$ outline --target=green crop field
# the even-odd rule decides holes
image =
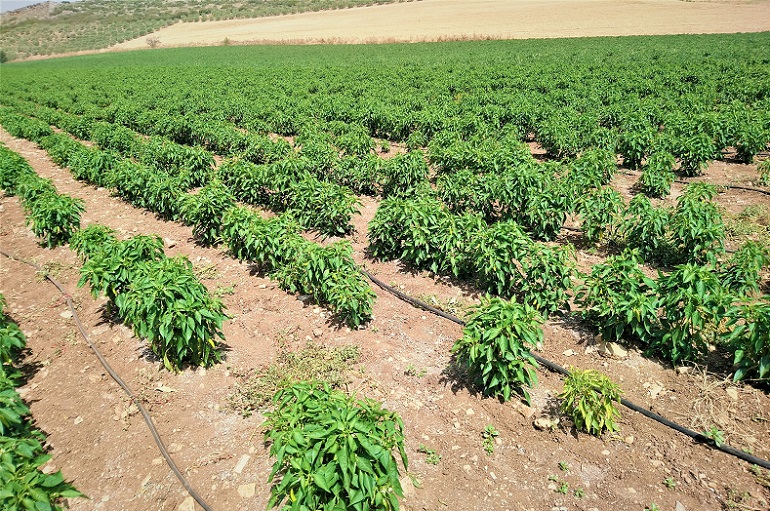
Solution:
[[[770,253],[766,225],[762,236],[728,236],[726,213],[716,200],[719,187],[699,179],[714,161],[726,161],[752,176],[742,184],[760,194],[770,192],[770,33],[725,35],[608,38],[321,47],[221,47],[128,52],[5,64],[0,88],[0,123],[11,135],[34,141],[79,180],[110,189],[132,205],[190,226],[201,245],[225,247],[232,256],[255,264],[288,292],[307,296],[352,330],[368,327],[376,296],[357,264],[351,239],[363,199],[375,201],[378,210],[368,225],[366,260],[401,260],[405,268],[459,281],[488,297],[471,311],[462,339],[453,346],[458,361],[482,393],[507,401],[518,395],[529,402],[537,364],[529,351],[543,342],[542,324],[549,318],[570,316],[607,341],[630,343],[668,363],[709,363],[709,352],[720,352],[732,377],[765,388],[770,380]],[[401,419],[371,402],[358,402],[332,389],[298,386],[279,390],[268,433],[277,462],[270,477],[282,473],[269,504],[295,500],[313,508],[353,501],[349,509],[394,509],[401,491],[394,450],[406,468]],[[114,301],[116,310],[172,369],[188,364],[209,366],[219,361],[216,345],[225,316],[219,301],[209,297],[184,262],[144,261],[133,280],[121,273],[120,244],[106,232],[81,230],[69,220],[75,247],[84,257],[82,280]],[[598,373],[574,371],[565,389],[561,411],[591,435],[616,430],[618,387]],[[197,323],[161,318],[156,309],[173,316],[172,304],[148,302],[149,289],[168,289],[168,273],[190,283]],[[362,413],[376,446],[355,436],[354,414]],[[131,254],[162,253],[160,242],[138,241]],[[341,449],[324,432],[330,422],[340,426]],[[628,192],[613,185],[619,173],[636,179]],[[578,248],[601,254],[601,262],[578,260]],[[592,404],[579,401],[597,390],[608,399]],[[6,171],[2,179],[34,197]],[[304,449],[318,454],[298,470]],[[66,242],[67,236],[45,238],[47,245]],[[673,197],[672,183],[687,184]],[[357,468],[355,451],[368,459]],[[304,437],[285,433],[303,427]]]

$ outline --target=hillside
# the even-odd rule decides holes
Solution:
[[[464,40],[552,38],[573,37],[758,32],[770,31],[770,1],[741,2],[719,1],[638,0],[423,0],[418,3],[403,3],[351,9],[340,12],[309,12],[295,15],[255,19],[214,21],[202,23],[177,23],[152,33],[153,40],[163,47],[220,45],[226,42],[232,44],[346,44]],[[115,49],[126,50],[147,48],[147,36],[118,44]]]
[[[40,55],[48,55],[106,48],[115,44],[137,38],[174,23],[260,17],[394,2],[398,0],[226,0],[214,2],[207,0],[84,0],[77,2],[46,2],[0,15],[0,48],[10,60]]]

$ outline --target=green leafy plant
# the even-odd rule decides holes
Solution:
[[[559,469],[564,472],[570,471],[569,470],[569,465],[567,462],[561,461],[558,464]]]
[[[403,424],[399,416],[382,408],[379,403],[369,400],[358,400],[323,385],[299,383],[288,388],[279,390],[274,397],[275,410],[267,414],[265,426],[265,438],[270,444],[270,455],[275,458],[269,481],[279,480],[272,486],[268,508],[293,509],[330,509],[399,510],[399,497],[404,495],[399,480],[399,469],[393,450],[399,453],[404,469],[408,469],[408,462],[404,447]]]
[[[50,248],[66,243],[74,232],[79,229],[81,215],[84,211],[84,202],[80,199],[58,194],[52,182],[37,175],[24,158],[0,144],[0,188],[13,195],[18,194],[26,214],[26,222],[43,245]]]
[[[417,369],[414,365],[410,363],[405,370],[404,373],[407,377],[408,376],[420,378],[424,377],[427,373],[426,369]]]
[[[714,441],[715,445],[719,446],[723,445],[725,441],[724,432],[719,430],[716,426],[712,426],[712,427],[702,433],[705,436],[709,438]]]
[[[216,341],[217,337],[225,339],[221,330],[225,315],[221,301],[210,296],[207,290],[194,275],[192,264],[184,258],[167,258],[138,265],[125,292],[117,295],[115,302],[121,317],[132,326],[138,337],[147,339],[154,354],[160,358],[168,370],[180,370],[185,364],[207,367],[219,361],[221,357]]]
[[[700,133],[680,138],[672,149],[675,156],[679,158],[680,162],[680,171],[686,176],[692,177],[700,175],[708,163],[709,160],[713,159],[716,149],[713,141],[711,137],[704,133]]]
[[[664,479],[663,483],[668,489],[672,489],[676,488],[677,484],[674,478],[673,477],[669,477],[665,479]]]
[[[61,470],[51,474],[44,474],[39,468],[48,462],[52,457],[44,451],[45,436],[42,432],[32,427],[32,422],[29,417],[30,411],[14,387],[21,385],[21,372],[13,365],[17,357],[26,344],[26,338],[19,328],[5,313],[5,297],[0,293],[0,467],[0,505],[3,510],[16,511],[31,509],[62,510],[61,498],[74,498],[84,496],[70,484],[65,482]]]
[[[487,455],[491,456],[494,452],[494,448],[496,439],[500,434],[500,433],[492,424],[488,424],[482,432],[482,446]]]
[[[540,326],[544,320],[537,310],[527,304],[520,304],[496,298],[486,298],[471,313],[463,332],[463,337],[455,343],[452,350],[461,366],[466,368],[473,380],[486,395],[499,396],[505,401],[509,400],[512,393],[521,393],[526,401],[530,403],[530,397],[525,387],[531,387],[537,383],[536,363],[529,350],[542,342],[543,335]]]
[[[424,445],[420,444],[417,450],[418,453],[426,454],[426,463],[433,465],[438,465],[442,458],[443,457],[433,449],[428,448]]]
[[[299,226],[292,219],[278,218],[266,220],[242,207],[234,207],[223,216],[222,238],[227,244],[231,252],[240,259],[255,262],[262,268],[270,272],[271,277],[278,281],[282,289],[301,294],[312,295],[317,303],[327,305],[333,310],[339,320],[351,327],[359,327],[371,319],[374,294],[352,257],[352,248],[349,242],[342,241],[323,246],[306,240],[299,233]]]
[[[420,150],[414,150],[406,153],[397,155],[387,161],[382,170],[381,192],[384,197],[395,196],[393,195],[404,196],[414,193],[414,190],[419,188],[427,184],[428,169],[424,155]]]
[[[0,473],[0,504],[4,510],[12,511],[34,509],[60,511],[64,508],[60,504],[62,498],[74,498],[85,496],[69,483],[65,482],[61,470],[51,474],[45,474],[38,469],[50,460],[51,456],[45,453],[41,443],[44,439],[43,434],[36,430],[28,429],[22,437],[0,436],[0,450],[3,454],[3,469]]]
[[[594,435],[599,435],[605,430],[611,432],[619,430],[616,420],[620,417],[616,403],[619,403],[622,392],[619,387],[605,376],[592,369],[582,370],[572,368],[565,379],[563,392],[559,395],[561,412],[571,418],[576,428]]]
[[[213,245],[218,242],[222,225],[222,216],[227,210],[235,205],[234,199],[228,188],[220,182],[212,181],[196,194],[188,194],[181,197],[180,213],[186,224],[193,226],[193,235],[206,245]]]
[[[650,155],[646,162],[642,168],[642,172],[638,184],[642,193],[649,197],[661,198],[667,196],[670,192],[671,185],[675,179],[675,175],[673,172],[673,167],[675,163],[675,157],[671,154],[665,151],[659,151]]]
[[[736,368],[733,380],[738,381],[750,377],[765,381],[770,380],[770,297],[766,297],[761,301],[749,304],[743,304],[731,311],[730,316],[730,323],[736,325],[725,337],[727,345],[734,354],[733,362]]]
[[[81,213],[85,211],[84,202],[80,199],[54,193],[49,193],[38,197],[29,205],[25,204],[29,209],[29,214],[26,219],[36,236],[42,239],[40,243],[50,248],[66,243],[70,238],[73,232],[79,229]]]
[[[748,241],[734,253],[728,262],[719,268],[719,277],[725,288],[739,295],[758,292],[761,279],[760,271],[770,263],[770,248],[756,242]]]
[[[560,482],[560,483],[555,491],[560,494],[567,495],[569,492],[569,483],[565,481]]]
[[[12,362],[18,354],[26,345],[26,338],[16,323],[10,320],[4,311],[6,304],[5,297],[0,293],[0,378],[14,378],[18,375],[18,371],[13,367]]]
[[[87,258],[80,271],[81,277],[78,283],[79,288],[89,283],[94,299],[103,293],[114,303],[117,296],[126,291],[135,277],[137,269],[140,263],[162,260],[165,256],[162,239],[156,236],[135,236],[123,241],[117,241],[109,229],[95,226],[90,226],[86,229],[77,233],[75,241],[78,253],[83,257]]]
[[[675,364],[683,360],[693,360],[699,355],[705,353],[709,343],[715,343],[727,335],[724,323],[732,306],[733,296],[722,285],[713,267],[694,264],[679,265],[669,275],[661,275],[658,280],[658,288],[662,313],[660,320],[662,335],[655,337],[650,345],[650,352],[658,353]]]
[[[568,297],[567,293],[571,288],[575,265],[574,261],[575,253],[571,245],[553,248],[543,243],[536,242],[529,238],[514,221],[497,222],[487,230],[479,234],[474,255],[474,266],[477,270],[481,287],[487,291],[506,297],[516,296],[523,303],[530,304],[545,314],[555,311],[567,303]]]
[[[673,242],[674,258],[679,262],[701,263],[714,260],[715,255],[724,251],[725,227],[718,209],[712,200],[716,193],[716,188],[712,185],[701,183],[691,183],[684,191],[678,200],[677,205],[670,220],[670,229]]]
[[[591,242],[611,242],[616,239],[625,208],[625,204],[619,193],[612,188],[608,187],[595,190],[579,200],[577,210],[582,219],[581,229],[586,239]]]
[[[147,338],[152,350],[168,370],[178,370],[187,364],[209,366],[220,360],[220,353],[215,338],[224,338],[221,330],[225,315],[221,301],[211,296],[195,275],[192,264],[185,258],[166,258],[160,237],[136,236],[124,241],[115,240],[108,228],[90,226],[75,238],[75,246],[78,253],[87,258],[81,269],[80,287],[88,283],[94,296],[106,294],[120,317],[133,328],[138,337]]]
[[[622,339],[635,338],[646,344],[650,342],[658,328],[658,308],[657,283],[645,275],[639,265],[641,258],[638,251],[626,251],[618,255],[608,257],[605,262],[593,266],[590,275],[585,276],[584,281],[577,289],[574,302],[581,308],[580,314],[583,319],[598,329],[604,339],[615,341]]]
[[[758,180],[758,184],[765,186],[770,186],[770,159],[766,159],[761,162],[757,165],[758,174],[759,174]]]
[[[667,237],[667,232],[671,218],[669,212],[664,208],[654,208],[647,197],[641,194],[636,196],[630,201],[626,212],[626,216],[621,226],[621,230],[625,237],[628,248],[637,250],[640,256],[646,261],[660,261],[666,259],[671,250]]]

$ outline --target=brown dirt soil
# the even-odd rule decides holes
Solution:
[[[167,255],[187,255],[198,268],[217,269],[204,283],[213,291],[232,286],[235,291],[222,297],[233,319],[225,322],[227,361],[210,369],[168,373],[147,352],[146,344],[103,315],[104,299],[93,300],[86,289],[76,287],[80,262],[67,246],[51,250],[38,247],[15,197],[0,196],[0,248],[48,267],[72,294],[88,333],[116,370],[146,403],[175,459],[192,484],[215,510],[265,509],[269,493],[267,478],[271,464],[262,436],[260,413],[247,418],[226,409],[226,397],[237,381],[236,374],[271,363],[280,340],[300,348],[308,338],[332,346],[354,343],[363,355],[348,390],[379,400],[404,418],[411,474],[422,484],[417,489],[404,477],[407,494],[401,509],[414,510],[640,510],[655,502],[661,510],[674,510],[678,501],[687,510],[720,510],[741,498],[746,509],[767,509],[770,491],[756,483],[746,463],[701,445],[630,410],[622,409],[621,433],[600,438],[574,433],[564,421],[552,430],[535,430],[533,420],[552,414],[561,385],[560,377],[541,369],[531,408],[515,400],[506,404],[478,395],[447,372],[452,344],[462,334],[458,325],[415,309],[378,290],[373,322],[363,331],[333,328],[324,310],[304,303],[227,255],[221,248],[203,248],[195,244],[189,227],[164,222],[111,196],[109,191],[78,183],[32,143],[0,132],[0,140],[27,159],[39,175],[52,179],[60,192],[85,200],[84,226],[98,221],[125,235],[156,234],[168,239]],[[91,500],[71,499],[71,508],[80,511],[193,510],[191,501],[162,460],[142,419],[78,335],[60,296],[27,265],[0,257],[0,291],[7,297],[9,313],[28,337],[29,354],[24,361],[32,374],[21,391],[39,427],[48,433],[52,458],[46,470],[60,469]],[[713,425],[726,432],[726,441],[770,460],[770,397],[759,390],[693,369],[683,373],[643,356],[631,346],[625,359],[600,357],[590,331],[571,320],[554,319],[545,324],[543,356],[563,365],[600,369],[620,384],[629,399],[699,431]],[[379,277],[413,295],[471,303],[478,299],[472,292],[422,273],[411,274],[394,263],[373,263],[364,257],[366,227],[376,211],[377,201],[365,198],[352,240],[357,258]],[[481,433],[489,423],[500,431],[493,456],[484,454]],[[443,457],[437,465],[430,465],[417,450],[422,443]],[[598,255],[580,251],[581,266],[602,260]],[[705,179],[719,178],[719,162],[707,171]],[[570,486],[566,496],[555,491],[562,480]],[[241,472],[234,469],[243,456],[250,458]],[[766,198],[745,195],[747,202],[762,203]],[[673,478],[675,489],[663,485],[666,478]],[[586,494],[580,499],[572,493],[580,487]],[[558,469],[561,461],[568,463],[569,472]],[[738,166],[749,175],[751,166]],[[419,375],[406,375],[411,366]]]
[[[770,1],[699,1],[685,2],[677,0],[420,0],[422,1],[262,18],[174,24],[142,37],[115,45],[112,50],[144,49],[148,47],[147,37],[157,38],[163,47],[207,45],[220,45],[226,39],[232,44],[268,44],[371,43],[490,39],[511,39],[604,36],[752,32],[770,30]]]

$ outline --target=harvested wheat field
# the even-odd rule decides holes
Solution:
[[[423,0],[413,2],[262,18],[193,23],[178,23],[151,34],[164,47],[199,45],[233,44],[304,43],[314,44],[407,42],[453,40],[550,38],[569,37],[754,32],[770,30],[770,1],[741,2],[726,1],[628,0]],[[121,50],[146,48],[148,35],[116,45],[112,49]]]

